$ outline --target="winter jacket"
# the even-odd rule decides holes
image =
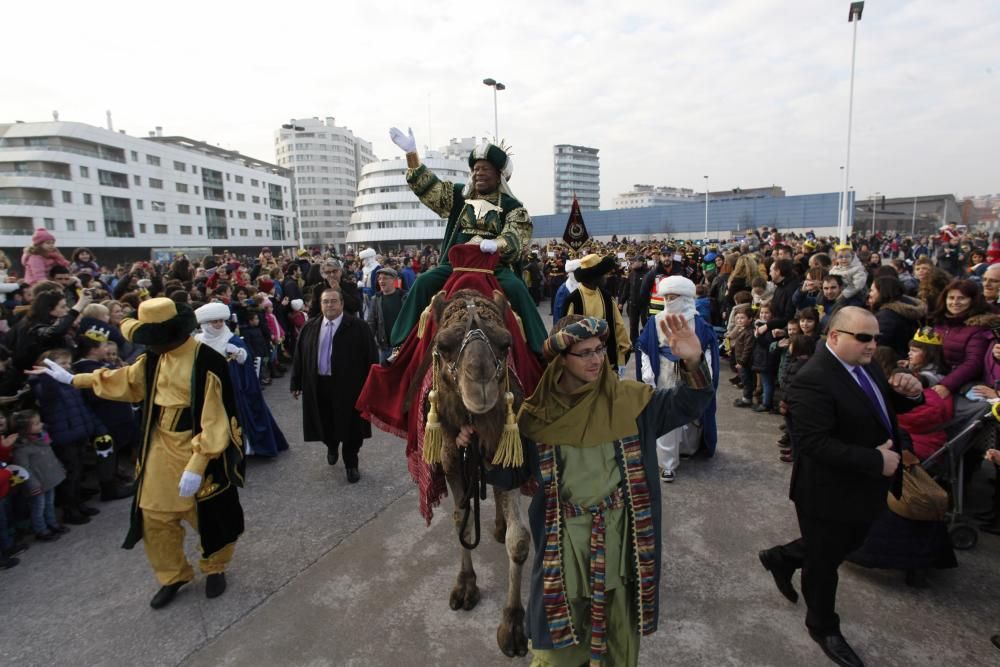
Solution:
[[[773,295],[771,299],[771,311],[774,318],[786,322],[790,319],[794,318],[796,308],[793,302],[793,295],[799,288],[802,282],[795,276],[789,276],[784,278],[780,284],[776,284]]]
[[[117,447],[138,441],[140,430],[131,404],[127,402],[106,399],[98,397],[91,389],[79,389],[83,399],[94,415],[112,437]],[[73,373],[89,373],[108,366],[97,361],[89,359],[81,359],[73,364]]]
[[[908,432],[913,442],[913,451],[922,461],[942,447],[948,438],[942,426],[953,418],[953,400],[951,396],[943,400],[933,389],[928,388],[923,391],[924,403],[907,412],[897,415],[899,427]]]
[[[108,431],[86,404],[80,390],[70,385],[64,384],[46,375],[37,375],[29,380],[39,407],[39,413],[53,442],[58,446],[83,441],[88,441],[97,436],[106,435]]]
[[[841,276],[844,282],[842,295],[843,301],[852,301],[857,295],[863,303],[867,285],[868,274],[865,268],[855,254],[847,268],[843,268],[836,264],[830,268],[830,274]]]
[[[70,331],[80,312],[71,309],[69,313],[60,319],[53,322],[35,323],[25,319],[10,332],[10,346],[13,351],[13,359],[15,367],[22,371],[32,368],[40,355],[49,350],[63,347],[72,348],[72,344],[68,339]]]
[[[22,255],[21,262],[25,272],[25,276],[24,281],[31,285],[44,280],[48,280],[48,272],[51,267],[56,264],[68,267],[70,262],[57,250],[53,250],[49,255],[45,256],[26,252]]]
[[[770,349],[772,343],[776,340],[772,334],[772,330],[777,327],[772,325],[777,320],[773,320],[767,324],[768,328],[766,332],[760,335],[755,334],[752,358],[752,370],[756,372],[775,373],[777,368],[777,359],[772,357]]]
[[[909,343],[919,326],[920,321],[926,317],[927,311],[926,304],[914,297],[904,296],[898,300],[882,304],[875,314],[879,324],[879,329],[881,337],[879,345],[892,347],[901,358],[907,356]]]
[[[25,468],[29,472],[30,476],[26,483],[26,488],[29,495],[38,495],[53,489],[65,479],[65,470],[53,451],[51,441],[48,435],[43,432],[37,436],[19,437],[14,446],[14,453],[13,460],[15,464]]]
[[[244,340],[253,357],[270,358],[270,341],[260,326],[251,326],[247,324],[240,327],[240,335]]]
[[[754,345],[754,336],[751,326],[740,328],[736,328],[730,337],[732,357],[735,362],[743,367],[750,368],[752,364]]]
[[[941,324],[935,326],[935,331],[943,337],[943,355],[948,372],[940,383],[949,389],[952,394],[957,393],[963,385],[980,379],[984,375],[983,359],[993,340],[991,328],[1000,324],[1000,317],[991,313],[978,314],[964,319],[947,319]]]
[[[787,362],[784,366],[782,371],[779,375],[779,386],[776,392],[776,400],[781,401],[787,401],[788,390],[792,383],[796,375],[810,358],[808,355],[803,355],[793,358],[788,357],[786,353]]]

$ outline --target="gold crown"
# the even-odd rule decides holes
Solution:
[[[839,252],[844,251],[849,251],[853,252],[853,247],[849,244],[839,244],[835,246],[835,251],[839,253]]]
[[[932,345],[943,345],[943,338],[930,327],[923,327],[917,331],[913,339],[915,342]]]

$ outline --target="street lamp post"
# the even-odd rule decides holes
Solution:
[[[296,235],[296,239],[299,250],[304,250],[301,228],[301,222],[298,218],[297,211],[294,211],[295,207],[293,206],[293,210],[296,214],[296,219],[294,225]],[[293,118],[290,123],[282,124],[281,128],[293,132],[300,132],[306,129],[302,126],[296,125]],[[291,194],[293,198],[293,205],[295,200],[295,194],[294,165],[290,170],[292,175],[291,178]]]
[[[708,181],[709,175],[704,175],[705,183],[705,232],[704,239],[707,243],[709,236],[709,190]]]
[[[915,228],[917,208],[917,196],[914,196],[912,217],[911,224],[911,236],[915,236]]]
[[[505,90],[506,87],[503,83],[499,82],[492,78],[484,78],[483,83],[493,89],[494,111],[494,128],[495,130],[494,139],[499,142],[498,122],[497,99],[497,91]]]
[[[838,196],[838,228],[843,215],[843,210],[845,203],[844,197],[844,193],[843,189],[839,189]],[[843,177],[844,167],[843,165],[839,167],[841,174],[841,180]]]
[[[861,19],[864,7],[864,1],[851,2],[849,13],[849,22],[853,24],[853,32],[849,102],[847,140],[844,181],[844,196],[845,204],[842,215],[840,240],[842,244],[846,242],[848,219],[846,203],[848,199],[847,193],[849,178],[851,145],[853,98],[857,33],[857,26]]]
[[[876,191],[872,196],[872,236],[874,236],[876,231],[876,199],[881,193]]]

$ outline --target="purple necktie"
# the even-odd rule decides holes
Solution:
[[[853,372],[859,382],[861,387],[874,405],[881,419],[890,436],[893,432],[889,419],[876,395],[876,391],[866,374],[860,366],[855,366]]]
[[[333,329],[334,321],[326,320],[323,328],[320,343],[318,366],[318,371],[320,375],[330,376],[331,372],[330,366],[332,353],[332,347]]]

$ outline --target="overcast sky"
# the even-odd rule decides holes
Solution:
[[[104,126],[106,109],[112,110],[116,128],[141,137],[155,126],[274,162],[273,130],[291,117],[332,116],[370,142],[380,159],[399,155],[386,132],[391,125],[412,126],[419,145],[440,146],[452,137],[493,135],[493,97],[481,80],[491,76],[509,87],[499,94],[499,134],[513,147],[515,170],[510,187],[534,215],[553,212],[553,144],[570,143],[600,148],[602,206],[609,208],[614,195],[641,183],[703,189],[707,173],[711,190],[779,184],[790,194],[837,191],[845,158],[852,29],[847,20],[849,0],[686,0],[562,2],[534,0],[495,2],[231,2],[175,0],[165,3],[54,0],[48,3],[9,2],[4,10],[4,63],[0,71],[0,122],[49,120],[56,109],[62,119]],[[996,0],[868,0],[858,34],[851,182],[860,196],[1000,193],[1000,3]]]

